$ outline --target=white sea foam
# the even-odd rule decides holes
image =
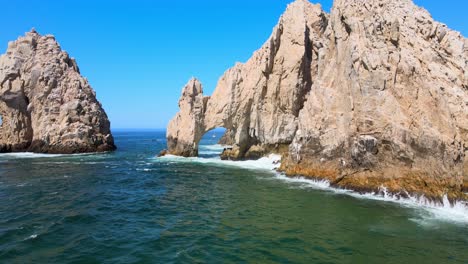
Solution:
[[[19,158],[17,159],[24,158],[42,158],[57,157],[64,156],[61,154],[43,154],[27,152],[23,152],[21,153],[4,153],[0,154],[0,158]]]
[[[199,155],[201,156],[208,155],[219,155],[220,153],[221,152],[214,150],[212,151],[206,150],[202,151],[199,151]]]
[[[147,168],[142,168],[144,169],[138,168],[137,167],[136,171],[142,171],[146,172],[153,171],[151,169]]]
[[[42,158],[46,158],[65,157],[87,156],[91,155],[95,156],[105,154],[103,153],[87,153],[67,154],[44,154],[40,153],[24,152],[20,152],[16,153],[1,153],[0,156],[0,160],[1,158],[12,159],[25,159]]]
[[[199,155],[203,156],[204,155],[214,155],[221,154],[224,149],[231,146],[229,146],[217,144],[213,145],[200,145],[199,148]]]
[[[176,156],[171,155],[167,155],[163,157],[158,158],[159,160],[173,162],[183,162],[194,163],[211,164],[221,166],[239,167],[249,169],[266,170],[271,171],[278,168],[280,166],[279,162],[282,156],[273,154],[266,157],[262,158],[258,160],[236,161],[226,160],[222,160],[218,157],[212,158],[203,158],[195,157],[187,158]]]
[[[230,146],[218,144],[213,144],[215,145],[200,145],[199,147],[199,151],[207,150],[211,150],[218,151],[220,153],[225,149],[223,148],[229,147],[231,147]]]
[[[38,235],[36,234],[34,234],[30,236],[25,240],[33,239],[37,238]]]
[[[446,196],[443,199],[442,204],[433,201],[424,197],[418,197],[410,195],[406,198],[388,193],[385,187],[381,187],[381,191],[378,193],[359,193],[351,190],[341,189],[331,187],[329,182],[324,180],[317,180],[307,179],[300,177],[291,178],[279,173],[274,178],[290,183],[295,184],[301,188],[311,188],[330,191],[339,194],[345,194],[356,198],[382,201],[396,203],[405,207],[423,211],[419,212],[419,218],[411,218],[410,220],[414,221],[422,225],[429,226],[433,225],[437,221],[445,221],[467,225],[468,223],[468,204],[463,202],[456,202],[455,204],[451,204]]]
[[[212,158],[187,158],[169,155],[157,159],[174,163],[182,162],[195,163],[212,164],[218,166],[232,166],[251,169],[270,171],[275,175],[274,179],[280,180],[287,183],[293,184],[297,187],[302,188],[310,188],[332,192],[336,194],[342,194],[351,196],[360,199],[367,199],[394,203],[407,208],[411,208],[418,211],[418,218],[411,218],[409,219],[422,225],[428,226],[432,225],[438,221],[450,222],[464,225],[468,225],[468,204],[463,202],[458,202],[452,205],[445,196],[442,204],[430,200],[423,197],[418,197],[410,195],[406,198],[386,192],[386,187],[382,187],[380,193],[360,193],[350,190],[335,188],[326,180],[314,180],[301,177],[288,177],[275,171],[280,165],[281,155],[271,155],[258,160],[236,161],[222,160],[218,157]],[[219,145],[213,145],[209,146],[200,146],[200,154],[203,151],[218,151],[219,154],[225,146]]]

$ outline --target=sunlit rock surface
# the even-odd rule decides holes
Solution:
[[[221,77],[212,97],[204,96],[200,82],[193,79],[184,89],[179,104],[181,110],[169,125],[167,133],[168,141],[168,153],[185,156],[197,156],[198,143],[205,132],[217,127],[225,127],[234,146],[221,154],[224,159],[239,159],[254,158],[274,152],[284,155],[281,169],[289,175],[304,175],[310,177],[327,179],[337,186],[366,191],[376,190],[382,186],[394,193],[413,193],[438,198],[445,194],[454,199],[467,199],[463,191],[468,181],[468,107],[468,40],[458,33],[435,21],[426,10],[418,7],[410,0],[336,0],[330,14],[325,13],[320,6],[312,4],[305,0],[298,0],[288,6],[268,41],[244,64],[238,63]]]
[[[0,152],[16,152],[27,151],[45,153],[74,153],[107,151],[115,149],[113,138],[110,131],[110,123],[101,105],[97,100],[95,93],[86,80],[80,74],[76,61],[63,51],[52,35],[41,36],[33,30],[17,40],[9,43],[6,53],[0,57],[0,115],[2,119],[2,124],[0,128]]]

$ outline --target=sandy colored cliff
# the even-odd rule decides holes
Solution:
[[[336,0],[330,14],[325,13],[320,6],[312,4],[305,0],[298,0],[288,6],[267,42],[244,64],[238,63],[221,77],[212,96],[204,96],[201,83],[193,78],[184,89],[179,104],[181,110],[168,126],[168,153],[185,156],[197,156],[198,143],[205,132],[217,127],[226,127],[234,144],[232,149],[226,150],[221,157],[228,159],[248,159],[275,152],[283,155],[281,170],[290,176],[299,175],[328,180],[335,186],[365,191],[376,191],[383,187],[400,195],[419,194],[438,199],[447,193],[451,199],[466,199],[465,189],[468,185],[468,57],[468,40],[443,24],[433,20],[430,14],[409,0]]]

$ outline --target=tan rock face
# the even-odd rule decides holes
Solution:
[[[206,103],[209,97],[204,97],[201,83],[196,79],[191,79],[183,89],[181,98],[179,102],[180,111],[170,123],[167,130],[174,132],[167,134],[168,147],[171,153],[183,156],[198,156],[198,143],[205,132],[204,120],[204,116],[206,108]]]
[[[0,128],[0,152],[9,152],[28,151],[46,153],[73,153],[115,150],[115,146],[110,130],[110,123],[87,80],[80,76],[79,70],[75,60],[62,50],[52,35],[42,36],[33,30],[14,42],[10,42],[6,53],[0,57],[0,115],[2,119],[2,124]]]
[[[453,198],[463,198],[462,185],[468,181],[468,159],[464,157],[468,150],[468,41],[458,33],[433,20],[428,12],[418,7],[410,0],[336,0],[330,14],[324,13],[319,5],[314,5],[304,0],[298,0],[289,5],[269,39],[260,50],[256,51],[248,62],[236,65],[222,76],[214,93],[204,106],[202,113],[197,113],[197,127],[189,130],[181,123],[173,120],[168,129],[168,136],[174,142],[186,132],[184,145],[196,150],[198,141],[205,132],[216,127],[224,127],[234,134],[234,147],[224,157],[238,159],[249,158],[249,153],[278,152],[283,154],[282,170],[291,175],[299,174],[328,179],[337,186],[374,190],[385,184],[393,192],[407,192],[439,197],[447,193]],[[169,153],[193,157],[197,151],[181,152],[175,144],[169,146]],[[178,119],[188,118],[193,112],[184,113],[182,107]],[[284,151],[283,145],[289,145],[288,151]]]
[[[259,144],[266,145],[288,143],[292,142],[298,125],[297,118],[305,100],[305,95],[309,92],[311,85],[311,74],[316,71],[317,64],[312,62],[316,55],[312,52],[320,46],[319,37],[324,33],[327,23],[327,15],[323,13],[319,5],[312,5],[305,1],[297,1],[289,7],[274,30],[271,37],[260,50],[254,53],[253,57],[245,64],[239,64],[228,70],[220,80],[214,93],[210,98],[206,98],[206,107],[202,107],[202,101],[203,95],[197,93],[196,97],[185,88],[179,104],[181,110],[168,126],[169,152],[176,155],[191,156],[197,154],[198,142],[207,131],[217,127],[226,127],[236,143],[236,148],[240,149],[238,158],[243,158],[251,146]],[[312,44],[311,40],[318,41]],[[189,151],[186,147],[194,149]]]

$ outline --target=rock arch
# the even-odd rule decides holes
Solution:
[[[230,133],[235,144],[231,153],[225,153],[224,158],[240,159],[258,156],[261,153],[267,153],[273,151],[285,151],[287,147],[293,140],[298,127],[297,121],[300,111],[304,105],[306,96],[312,88],[312,76],[315,72],[317,67],[318,47],[322,46],[321,39],[327,24],[327,16],[321,9],[319,5],[314,5],[301,0],[289,5],[285,13],[280,19],[279,24],[275,27],[269,40],[244,64],[238,63],[221,77],[212,96],[203,96],[202,84],[194,78],[184,87],[179,103],[180,111],[170,123],[167,130],[168,146],[168,153],[184,156],[196,156],[200,137],[207,131],[215,127],[225,127]]]
[[[188,157],[194,156],[198,156],[198,145],[203,136],[209,131],[218,127],[223,127],[227,130],[233,130],[222,116],[224,114],[212,116],[207,114],[209,97],[203,95],[203,88],[201,83],[195,78],[193,78],[185,85],[182,91],[182,95],[179,101],[179,106],[180,110],[177,114],[171,121],[168,126],[167,134],[168,148],[168,152],[171,154]]]
[[[211,101],[209,96],[204,96],[202,84],[197,79],[193,78],[185,86],[182,91],[182,95],[179,101],[179,106],[180,110],[174,119],[169,123],[167,132],[168,150],[170,154],[189,157],[194,156],[198,156],[198,145],[202,137],[208,132],[218,127],[222,127],[234,135],[236,143],[240,146],[244,140],[248,138],[243,131],[238,128],[232,120],[228,112],[229,106],[223,103],[219,105],[218,101]],[[215,93],[213,97],[220,96]]]
[[[428,12],[409,1],[380,0],[374,4],[359,0],[336,0],[330,14],[324,13],[319,5],[314,5],[305,0],[297,0],[289,5],[267,42],[244,64],[239,63],[224,73],[211,97],[204,96],[200,83],[194,79],[185,87],[179,103],[181,110],[171,122],[167,130],[169,153],[184,156],[196,156],[200,136],[213,127],[222,126],[232,132],[235,145],[233,150],[222,154],[226,158],[243,159],[273,152],[283,153],[281,169],[289,175],[302,175],[329,180],[335,186],[377,192],[381,186],[386,186],[390,192],[424,194],[430,197],[441,197],[446,193],[452,198],[468,198],[462,190],[468,189],[468,110],[467,39],[432,19]]]

